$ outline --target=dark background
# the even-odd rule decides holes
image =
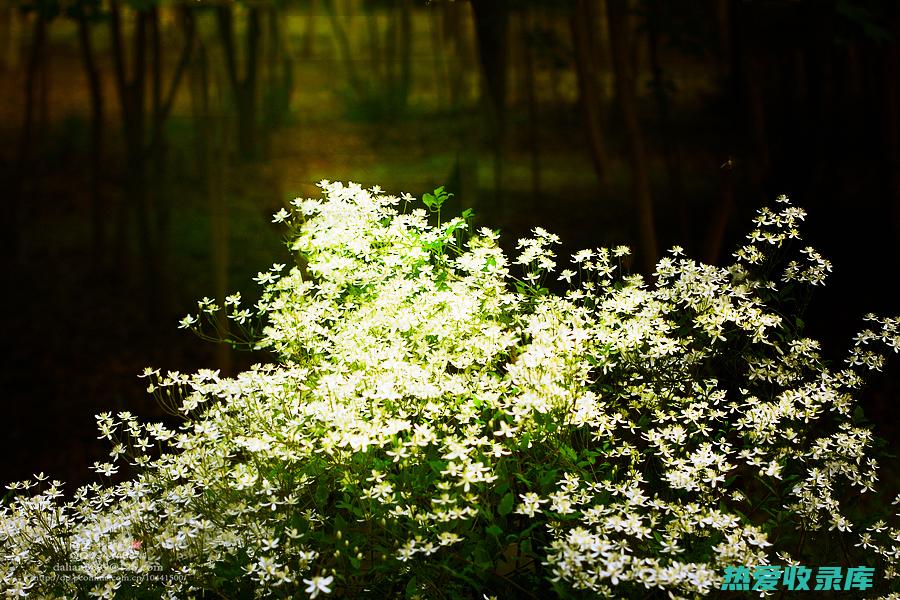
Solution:
[[[806,239],[835,263],[833,279],[814,297],[805,321],[830,358],[840,360],[865,313],[898,314],[894,292],[900,259],[900,70],[900,11],[895,1],[629,0],[513,1],[319,0],[239,3],[71,0],[5,0],[0,9],[0,187],[3,199],[4,345],[0,379],[5,417],[0,478],[8,482],[42,470],[73,485],[91,480],[90,464],[107,454],[94,429],[95,412],[129,410],[149,420],[169,420],[136,378],[146,365],[185,372],[212,366],[230,374],[266,357],[234,353],[177,329],[177,322],[200,298],[240,291],[252,301],[254,273],[290,259],[270,215],[295,197],[315,195],[318,179],[347,180],[420,195],[442,184],[455,194],[453,210],[473,206],[479,223],[503,230],[507,245],[538,224],[563,236],[565,254],[581,247],[627,243],[636,250],[631,270],[642,273],[665,248],[677,243],[702,260],[725,265],[757,209],[783,192],[809,211]],[[896,442],[897,376],[876,377],[862,401],[879,434]]]

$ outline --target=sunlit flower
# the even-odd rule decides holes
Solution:
[[[311,579],[304,579],[303,582],[308,585],[305,590],[310,596],[310,598],[316,598],[320,592],[327,594],[331,593],[331,588],[329,587],[333,581],[334,577],[330,576],[323,577],[321,576],[316,576]]]

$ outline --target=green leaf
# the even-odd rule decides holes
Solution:
[[[419,586],[417,576],[413,575],[408,582],[406,586],[405,591],[406,598],[411,598],[417,595],[419,591]]]
[[[453,196],[454,194],[446,192],[442,185],[434,190],[433,194],[427,193],[423,195],[422,200],[427,207],[433,211],[439,210],[444,202]]]
[[[493,562],[488,552],[482,545],[477,545],[472,554],[474,564],[482,571],[489,571],[493,569]]]
[[[542,488],[546,488],[552,485],[556,480],[558,476],[558,472],[555,468],[545,472],[540,478],[540,483]]]
[[[526,538],[521,541],[519,545],[520,550],[521,554],[528,556],[532,553],[532,549],[531,542],[530,538]]]
[[[324,481],[320,481],[316,489],[314,496],[315,501],[318,506],[323,507],[326,503],[330,492],[329,488]]]
[[[506,516],[512,511],[514,500],[514,496],[512,492],[509,492],[502,498],[499,504],[497,509],[498,513],[502,516]]]
[[[495,525],[491,525],[485,529],[486,533],[487,533],[495,537],[499,537],[503,531],[499,526]]]

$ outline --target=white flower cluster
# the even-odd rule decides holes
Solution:
[[[398,211],[399,198],[350,184],[323,182],[324,199],[299,200],[275,218],[297,228],[291,245],[301,258],[293,269],[280,265],[258,276],[263,296],[251,311],[232,295],[224,308],[238,325],[260,318],[266,324],[255,346],[272,351],[277,360],[228,379],[208,370],[188,375],[147,370],[151,392],[188,417],[179,429],[140,423],[129,413],[98,416],[100,435],[113,443],[112,460],[95,469],[110,478],[124,459],[141,473],[132,482],[82,487],[72,500],[62,500],[58,482],[26,482],[9,486],[17,495],[0,509],[0,590],[11,596],[124,598],[138,590],[124,574],[168,575],[143,581],[162,597],[189,597],[211,589],[227,597],[316,597],[337,590],[350,598],[406,593],[430,598],[452,589],[514,597],[517,589],[573,589],[616,598],[655,588],[680,598],[716,590],[724,565],[760,565],[814,557],[833,564],[842,548],[820,543],[842,534],[881,566],[886,580],[897,577],[900,531],[882,522],[864,523],[849,509],[849,499],[876,486],[872,434],[856,421],[854,396],[864,368],[882,368],[881,346],[898,350],[897,320],[870,318],[880,329],[859,334],[845,370],[824,367],[815,342],[790,329],[773,303],[779,288],[763,269],[796,238],[804,213],[783,199],[780,212],[763,209],[735,265],[722,269],[687,260],[678,247],[658,263],[654,284],[618,272],[627,248],[583,250],[557,278],[572,283],[563,297],[539,287],[556,266],[553,235],[541,229],[518,245],[524,277],[515,282],[494,232],[484,229],[467,236],[463,218],[432,226],[427,210]],[[787,285],[819,285],[831,266],[812,250],[802,250],[803,262],[790,262],[778,278]],[[181,326],[193,329],[220,309],[206,298]],[[44,578],[53,564],[76,565],[89,578]]]

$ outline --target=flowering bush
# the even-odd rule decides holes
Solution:
[[[130,481],[80,488],[71,500],[61,499],[60,482],[31,481],[9,486],[15,493],[0,512],[0,585],[9,596],[72,597],[338,597],[474,598],[698,596],[718,589],[724,565],[808,564],[875,565],[881,593],[895,589],[900,529],[867,514],[861,501],[875,488],[874,443],[854,400],[864,370],[882,368],[881,349],[900,348],[899,320],[868,317],[873,325],[857,337],[846,365],[838,369],[823,364],[816,342],[800,335],[794,306],[810,286],[821,285],[831,265],[810,248],[791,255],[804,213],[782,197],[778,210],[760,210],[753,231],[728,268],[698,264],[675,249],[658,263],[653,282],[619,273],[627,248],[583,250],[555,277],[570,287],[562,296],[543,288],[556,271],[555,236],[541,229],[518,243],[518,280],[491,230],[468,234],[466,217],[430,225],[428,209],[405,210],[412,198],[323,181],[324,199],[298,200],[275,217],[290,224],[299,265],[258,274],[262,297],[252,310],[232,295],[225,306],[236,325],[263,324],[254,345],[271,351],[275,361],[228,379],[208,370],[189,375],[147,370],[150,390],[187,417],[179,429],[140,422],[128,413],[98,415],[99,432],[113,444],[111,462],[95,466],[107,478],[126,460],[140,473]],[[197,329],[220,309],[206,299],[181,326]],[[436,214],[447,194],[440,189],[423,200]],[[52,576],[54,565],[70,565],[81,577]]]

